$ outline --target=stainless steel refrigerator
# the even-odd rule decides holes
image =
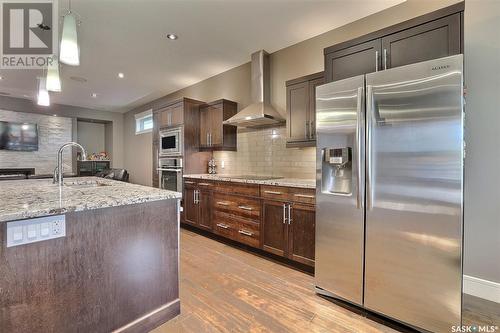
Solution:
[[[451,332],[451,325],[460,325],[462,298],[463,175],[463,56],[458,55],[382,71],[326,84],[318,87],[316,97],[317,148],[316,266],[315,281],[317,293],[341,299],[419,329],[434,332]]]

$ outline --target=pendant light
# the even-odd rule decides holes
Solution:
[[[57,92],[61,92],[61,83],[59,71],[59,63],[55,56],[52,59],[52,63],[48,67],[47,72],[46,83],[46,87],[47,91]]]
[[[75,15],[71,10],[71,0],[69,0],[69,6],[68,13],[64,16],[63,21],[63,26],[61,42],[60,47],[60,55],[59,59],[62,63],[73,66],[80,66],[79,48],[77,34],[77,19]]]
[[[40,77],[39,80],[38,92],[37,97],[37,104],[41,106],[50,106],[50,98],[49,93],[47,89],[46,82],[47,84],[46,77]]]

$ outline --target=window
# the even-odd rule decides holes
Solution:
[[[136,135],[151,132],[153,128],[153,119],[152,110],[148,110],[146,111],[135,115],[136,123],[136,129],[135,131]]]

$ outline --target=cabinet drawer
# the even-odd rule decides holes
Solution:
[[[259,196],[259,186],[250,184],[241,184],[230,182],[217,182],[214,187],[216,191],[231,194],[237,194],[251,196]]]
[[[296,202],[310,204],[315,204],[315,197],[316,191],[315,189],[293,188],[289,188],[289,200],[293,202]]]
[[[283,201],[298,202],[300,203],[315,204],[315,189],[295,188],[290,187],[270,186],[266,186],[262,185],[261,188],[261,195],[263,198],[276,200]]]
[[[214,214],[214,229],[216,233],[220,235],[254,247],[260,247],[260,223],[247,220],[219,211],[215,211]]]
[[[261,197],[271,199],[283,201],[287,201],[288,200],[288,196],[289,188],[285,187],[273,186],[262,185],[261,188]]]
[[[238,222],[228,217],[225,213],[219,212],[214,212],[213,217],[213,229],[216,234],[220,235],[233,240],[237,240]]]
[[[237,240],[242,243],[249,245],[253,247],[260,247],[260,229],[258,224],[254,223],[238,223],[238,229]]]
[[[219,211],[239,217],[241,217],[257,221],[260,221],[261,211],[260,200],[251,198],[234,195],[226,195],[219,193],[214,193],[213,200],[213,206],[215,211]]]

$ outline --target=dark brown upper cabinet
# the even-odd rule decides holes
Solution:
[[[287,120],[287,147],[300,147],[315,146],[315,87],[324,83],[324,77],[323,72],[313,74],[292,80],[286,81],[286,98]]]
[[[200,150],[236,150],[237,140],[237,127],[230,125],[224,125],[223,122],[237,113],[237,103],[229,100],[222,99],[200,106]]]
[[[333,50],[329,53],[325,53],[325,75],[326,82],[336,81],[343,79],[376,71],[381,68],[380,63],[381,42],[379,38],[375,40],[370,41],[342,49],[337,50]]]
[[[325,68],[325,81],[328,82],[405,65],[463,53],[463,17],[464,3],[462,2],[439,10],[358,38],[329,47],[324,50]]]

